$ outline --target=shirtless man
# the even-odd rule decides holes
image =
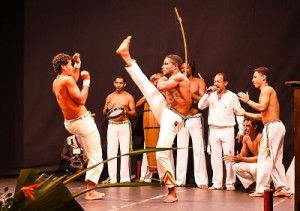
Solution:
[[[276,91],[269,85],[270,75],[270,70],[265,67],[261,67],[254,69],[254,72],[252,81],[255,87],[256,88],[260,89],[259,102],[257,103],[251,100],[250,99],[248,93],[239,92],[238,95],[242,101],[261,113],[251,113],[247,112],[243,109],[235,111],[237,115],[241,115],[253,118],[262,121],[264,125],[263,132],[263,137],[260,146],[258,157],[258,164],[256,186],[256,191],[248,195],[255,197],[262,197],[265,189],[269,189],[271,179],[273,180],[275,191],[274,196],[284,196],[288,197],[291,196],[291,192],[287,182],[284,166],[282,162],[283,156],[283,147],[285,132],[286,132],[284,124],[280,120],[280,107]]]
[[[109,159],[117,156],[119,147],[120,144],[120,153],[125,154],[129,152],[131,145],[131,123],[128,117],[134,117],[136,114],[134,98],[131,94],[124,90],[126,86],[126,82],[124,76],[117,76],[113,84],[116,90],[107,96],[103,110],[103,115],[106,116],[112,111],[120,110],[122,112],[120,114],[112,116],[108,116],[109,120],[108,122],[107,135],[107,158]],[[131,182],[129,168],[130,164],[129,160],[129,156],[121,156],[120,175],[120,182]],[[114,159],[108,162],[108,171],[110,179],[110,183],[117,183],[117,159]]]
[[[72,56],[63,53],[59,53],[54,58],[52,62],[54,70],[57,74],[56,78],[53,82],[53,91],[64,118],[64,124],[67,131],[79,137],[87,154],[88,162],[87,168],[103,161],[102,156],[102,152],[100,134],[94,120],[85,106],[88,96],[90,84],[90,74],[86,71],[81,71],[81,78],[83,81],[83,85],[81,91],[76,83],[79,80],[81,63],[80,54],[76,53],[73,57],[75,64],[73,68],[72,63]],[[100,199],[105,195],[94,190],[99,179],[103,169],[103,165],[99,165],[94,168],[86,172],[86,177],[87,189],[93,189],[86,193],[85,199],[89,200]]]
[[[238,177],[245,189],[246,189],[256,180],[257,170],[257,160],[259,148],[259,144],[262,138],[262,134],[259,130],[258,125],[258,121],[247,116],[244,120],[244,131],[245,135],[243,137],[242,143],[242,147],[240,153],[238,151],[236,157],[232,151],[232,154],[224,154],[223,158],[225,162],[231,162],[233,170]],[[253,156],[248,156],[250,152]]]
[[[192,139],[193,152],[194,168],[194,176],[196,185],[201,189],[208,189],[208,179],[206,163],[205,152],[204,147],[205,149],[204,137],[201,112],[198,108],[198,103],[201,97],[205,94],[206,90],[206,84],[203,78],[194,77],[195,68],[193,62],[189,61],[183,63],[181,67],[181,72],[185,74],[190,81],[191,86],[192,98],[193,102],[192,107],[190,111],[190,115],[185,122],[184,126],[179,132],[177,136],[177,148],[183,148],[177,150],[177,158],[181,158],[176,160],[176,182],[178,186],[182,186],[186,184],[186,179],[189,148],[188,150],[190,135]]]
[[[176,55],[169,55],[165,57],[161,68],[164,76],[159,79],[156,87],[148,80],[137,64],[132,58],[129,51],[130,42],[132,37],[128,36],[120,45],[116,52],[125,62],[127,72],[128,72],[145,97],[151,108],[153,113],[160,125],[160,130],[157,148],[171,148],[176,135],[181,128],[186,116],[190,114],[190,109],[192,102],[190,86],[190,83],[186,76],[180,72],[180,69],[182,61],[180,57]],[[169,203],[178,201],[177,195],[175,189],[176,182],[174,178],[174,173],[169,156],[169,150],[155,152],[156,156],[158,172],[160,178],[164,183],[168,189],[168,194],[164,201],[164,202]]]

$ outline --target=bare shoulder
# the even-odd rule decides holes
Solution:
[[[201,86],[206,86],[206,83],[204,79],[201,79],[197,77],[193,77],[192,80],[192,82],[196,82],[197,83]]]
[[[107,100],[111,99],[114,93],[109,93],[111,94],[108,94],[106,98]]]
[[[262,132],[259,132],[256,137],[257,140],[260,141],[263,135]]]
[[[124,91],[124,95],[129,98],[132,99],[133,99],[133,95],[126,91]]]
[[[186,80],[190,81],[188,79],[184,74],[180,73],[181,74],[176,74],[171,76],[170,79],[171,79],[175,80],[179,82],[182,81]]]
[[[274,88],[268,85],[268,86],[263,87],[261,90],[262,93],[270,93],[275,92]]]
[[[53,84],[55,84],[55,86],[65,86],[67,87],[71,85],[75,85],[76,83],[73,78],[72,76],[65,76],[63,75],[59,77],[60,78],[55,79]]]
[[[247,143],[250,139],[251,138],[247,135],[244,135],[242,140],[242,144],[245,145],[247,145]]]

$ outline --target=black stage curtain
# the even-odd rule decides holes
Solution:
[[[5,38],[1,40],[6,56],[1,63],[8,76],[1,83],[8,82],[9,86],[3,85],[5,107],[2,111],[5,122],[2,133],[4,133],[1,157],[1,175],[15,174],[22,168],[37,168],[46,172],[55,172],[59,169],[60,154],[65,138],[69,135],[63,126],[63,118],[52,91],[52,82],[56,75],[52,69],[51,61],[57,53],[64,52],[72,55],[76,52],[81,53],[82,67],[91,73],[91,86],[87,106],[91,112],[96,114],[95,119],[101,134],[103,144],[105,148],[105,118],[101,115],[105,97],[114,90],[112,83],[116,75],[123,74],[127,79],[127,89],[137,100],[143,96],[124,69],[124,64],[114,51],[128,34],[133,36],[131,50],[133,56],[147,76],[159,71],[166,54],[177,54],[184,57],[182,33],[174,9],[176,7],[182,19],[187,42],[188,55],[196,64],[196,70],[211,86],[215,73],[224,72],[229,76],[229,89],[234,92],[249,91],[251,99],[257,101],[259,91],[254,88],[251,81],[254,67],[265,66],[272,70],[271,84],[276,89],[281,105],[281,117],[287,129],[284,151],[284,163],[287,168],[293,157],[293,92],[284,85],[284,81],[299,80],[300,54],[300,3],[296,0],[257,0],[253,1],[243,0],[217,0],[213,1],[199,0],[180,0],[176,1],[166,0],[119,0],[105,1],[91,0],[87,1],[35,0],[25,1],[1,1],[1,23]],[[250,109],[243,104],[245,110]]]

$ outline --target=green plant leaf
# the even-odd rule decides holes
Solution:
[[[32,211],[51,210],[83,210],[83,209],[74,198],[66,186],[63,184],[62,179],[63,177],[60,178],[54,177],[52,175],[47,178],[44,174],[38,177],[38,171],[31,169],[27,169],[21,172],[19,178],[20,182],[18,180],[18,190],[15,195],[12,210],[28,210]],[[25,186],[21,186],[21,184],[26,184],[26,186],[33,184],[37,181],[41,182],[41,185],[35,189],[34,193],[35,197],[35,201],[25,197],[21,189],[21,188]],[[32,181],[29,185],[27,181]],[[20,178],[20,177],[24,176],[24,178]]]
[[[119,155],[113,158],[109,159],[94,165],[70,176],[65,175],[60,177],[57,177],[53,175],[48,176],[44,174],[39,175],[40,171],[32,169],[25,169],[21,170],[18,178],[14,196],[13,198],[9,198],[7,205],[7,210],[28,210],[32,211],[61,210],[83,210],[83,209],[74,198],[89,191],[94,189],[114,187],[126,187],[149,186],[160,186],[160,183],[144,183],[146,182],[138,183],[126,183],[104,184],[98,185],[94,188],[90,189],[86,189],[76,192],[72,194],[68,189],[65,184],[80,176],[89,170],[101,164],[107,163],[111,160],[124,156],[132,156],[144,153],[161,151],[168,150],[175,150],[179,148],[145,148],[147,149],[136,150],[125,154]],[[41,184],[34,189],[35,200],[33,200],[26,198],[22,190],[23,187],[26,187],[33,184]],[[7,193],[8,188],[3,190]],[[7,194],[7,198],[12,195]]]
[[[64,184],[66,184],[74,179],[75,179],[82,175],[89,170],[96,167],[97,166],[108,162],[114,159],[121,158],[119,157],[126,156],[133,156],[145,153],[152,152],[162,151],[169,150],[175,150],[179,148],[158,148],[152,147],[154,148],[149,148],[132,151],[128,153],[122,154],[117,156],[103,161],[94,165],[84,169],[80,171],[75,173],[72,175],[68,177],[64,180]]]

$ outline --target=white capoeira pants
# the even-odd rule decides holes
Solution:
[[[75,120],[65,120],[64,123],[66,130],[72,134],[74,134],[80,138],[87,155],[88,161],[89,159],[87,167],[88,168],[103,161],[100,134],[96,125],[93,118],[89,115],[84,115],[80,118]],[[87,181],[88,180],[96,184],[98,183],[101,174],[103,169],[103,164],[101,164],[91,169],[86,172],[86,176],[85,180]]]
[[[285,169],[282,162],[283,158],[283,148],[285,132],[286,132],[285,127],[281,121],[273,121],[264,126],[263,133],[263,137],[261,140],[258,158],[257,178],[256,183],[256,192],[263,193],[265,189],[270,189],[270,181],[274,180],[273,181],[274,186],[277,192],[278,191],[290,192],[290,189],[288,185],[285,173]],[[267,148],[268,146],[270,150],[270,154],[268,154]]]
[[[199,188],[200,185],[208,185],[208,179],[206,163],[205,152],[205,145],[203,137],[203,131],[201,119],[201,114],[197,114],[192,116],[186,120],[183,128],[178,132],[177,137],[177,147],[185,149],[177,149],[176,174],[176,184],[180,186],[181,185],[186,185],[187,164],[188,166],[189,141],[190,135],[192,139],[193,150],[194,170],[194,174],[195,182]]]
[[[140,180],[146,182],[151,182],[151,179],[153,175],[153,172],[151,171],[149,171],[148,166],[147,153],[143,153],[141,168],[141,173]]]
[[[157,146],[157,148],[171,148],[173,144],[175,137],[179,130],[182,126],[183,118],[178,114],[171,110],[166,107],[166,101],[164,97],[157,89],[149,80],[144,74],[134,60],[131,67],[125,67],[125,68],[144,96],[149,104],[152,111],[157,120],[160,125],[160,131]],[[163,181],[167,172],[169,173],[171,177],[175,180],[174,173],[171,162],[169,158],[169,153],[166,149],[166,151],[160,151],[156,152],[157,167],[159,176],[162,182]],[[175,185],[171,180],[165,180],[166,187],[171,188]]]
[[[241,182],[244,188],[247,189],[255,180],[256,182],[257,168],[257,163],[253,163],[239,162],[240,163],[236,163],[232,164],[232,166],[233,170]]]
[[[107,132],[107,158],[109,159],[117,156],[119,147],[120,145],[120,151],[121,155],[129,153],[131,136],[131,129],[130,124],[131,124],[129,120],[125,120],[127,121],[117,122],[111,122],[110,120],[108,125]],[[129,160],[129,156],[126,155],[121,157],[120,168],[120,182],[131,182],[129,168],[130,165]],[[116,183],[117,181],[117,159],[113,159],[108,162],[108,171],[110,179],[110,183]]]
[[[230,154],[230,152],[234,152],[235,141],[234,138],[234,128],[233,126],[223,127],[219,127],[210,125],[209,128],[209,142],[211,149],[211,164],[213,173],[212,182],[214,187],[218,188],[222,188],[223,184],[223,161],[222,156],[223,158],[223,153],[226,154]],[[230,162],[225,162],[226,172],[226,186],[230,186],[235,184],[236,180],[236,176],[233,171],[232,166]]]
[[[146,182],[151,182],[152,180],[153,172],[148,170],[150,169],[148,167],[147,153],[144,153],[142,158],[141,173],[140,180]],[[169,158],[171,162],[173,169],[175,169],[174,161],[173,152],[171,149],[169,152]]]

